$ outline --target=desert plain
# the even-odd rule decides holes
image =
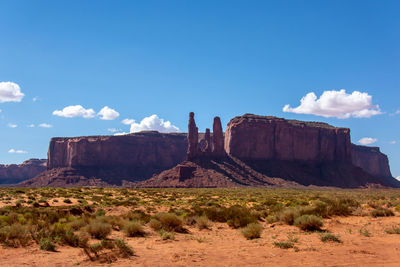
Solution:
[[[0,188],[0,263],[5,266],[226,266],[398,266],[400,257],[400,189],[356,189],[350,190],[326,188],[305,190],[293,189],[214,188],[204,189],[161,189],[93,188]]]

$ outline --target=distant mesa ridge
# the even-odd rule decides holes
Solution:
[[[216,116],[213,121],[213,133],[208,128],[200,134],[195,122],[195,115],[192,111],[189,115],[188,133],[173,133],[143,132],[120,136],[95,136],[51,139],[48,153],[47,170],[34,178],[20,184],[20,186],[77,186],[88,185],[111,186],[156,187],[233,187],[237,186],[280,187],[329,186],[347,188],[353,188],[375,186],[400,187],[400,183],[392,177],[387,156],[380,152],[378,148],[358,146],[350,143],[350,130],[346,128],[338,128],[325,123],[290,120],[269,116],[262,116],[247,114],[233,118],[228,124],[224,134],[220,118]]]

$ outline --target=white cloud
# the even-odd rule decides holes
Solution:
[[[148,117],[146,117],[139,123],[132,123],[130,129],[130,133],[144,131],[148,130],[152,130],[165,133],[170,132],[179,132],[179,128],[173,125],[172,125],[170,121],[164,121],[164,119],[160,118],[156,115],[155,114]]]
[[[13,128],[17,128],[17,124],[9,123],[8,122],[8,127]]]
[[[22,93],[18,84],[11,82],[0,82],[0,103],[7,102],[20,102],[24,96],[24,94]]]
[[[396,179],[399,181],[400,181],[400,177],[399,175]]]
[[[398,142],[394,140],[389,142],[391,144],[396,144]]]
[[[121,131],[121,129],[112,128],[110,128],[108,129],[106,130],[112,133],[115,133],[119,131]]]
[[[38,127],[45,128],[50,128],[54,127],[50,124],[44,123],[42,123],[38,125]]]
[[[112,120],[116,119],[120,115],[117,111],[113,109],[108,107],[109,106],[104,106],[100,111],[98,114],[102,120]]]
[[[136,122],[134,121],[136,120],[131,119],[127,119],[129,118],[122,120],[122,123],[126,125],[130,125]]]
[[[94,118],[95,116],[95,111],[92,109],[86,109],[84,108],[80,105],[74,105],[72,106],[68,106],[66,107],[62,110],[55,110],[52,114],[57,116],[69,118],[77,117],[90,118]]]
[[[377,139],[368,137],[363,137],[365,138],[361,138],[360,140],[357,141],[361,144],[364,145],[370,145],[378,141]]]
[[[396,111],[395,114],[400,114],[400,109]]]
[[[29,128],[34,128],[36,126],[34,124],[30,124],[26,126]]]
[[[288,104],[284,106],[283,111],[300,114],[309,114],[326,117],[335,117],[343,119],[352,117],[359,118],[368,118],[372,116],[382,114],[382,113],[378,105],[372,105],[372,96],[364,92],[355,91],[351,94],[347,94],[345,90],[343,89],[339,91],[324,91],[319,100],[314,92],[309,93],[300,100],[300,106],[293,108]]]
[[[19,154],[26,154],[29,152],[21,150],[10,149],[8,152],[8,153]]]
[[[1,108],[0,110],[0,114],[2,112]]]
[[[36,97],[33,97],[32,100],[34,102],[35,102],[40,98]]]
[[[117,136],[126,135],[130,133],[122,132],[118,132],[120,133],[115,133],[114,136]]]

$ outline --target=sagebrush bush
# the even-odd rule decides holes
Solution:
[[[185,232],[185,229],[183,227],[183,222],[182,218],[181,218],[175,214],[171,213],[157,213],[155,217],[161,224],[161,228],[167,231],[184,232]]]
[[[30,232],[27,226],[19,224],[13,224],[13,225],[2,227],[0,230],[0,241],[5,245],[11,247],[15,247],[26,246],[31,241],[31,237]]]
[[[149,225],[153,230],[158,231],[162,228],[161,222],[156,219],[152,219],[149,221]]]
[[[303,215],[295,219],[294,224],[296,226],[303,230],[309,231],[320,230],[323,224],[321,217],[320,217],[313,215]]]
[[[370,213],[372,217],[385,217],[394,216],[394,214],[392,210],[385,208],[380,207],[380,208],[375,209],[370,212],[372,213]]]
[[[145,236],[146,233],[145,232],[141,223],[137,221],[132,221],[127,223],[123,226],[123,230],[126,235],[126,236],[131,237]]]
[[[249,224],[241,230],[243,231],[242,232],[243,236],[247,238],[247,239],[251,239],[260,238],[261,234],[263,230],[263,226],[257,223],[251,223]]]
[[[204,229],[210,229],[211,225],[211,223],[209,219],[205,216],[199,216],[201,217],[196,217],[195,219],[197,227],[201,230]]]
[[[111,226],[109,223],[101,222],[96,219],[92,221],[86,226],[86,231],[93,237],[99,239],[103,239],[107,237],[111,232]]]
[[[42,238],[39,243],[39,246],[41,250],[48,251],[54,251],[52,252],[57,251],[55,250],[56,246],[50,238]]]
[[[200,216],[204,215],[208,218],[213,221],[220,222],[226,222],[230,226],[234,228],[244,227],[250,223],[257,222],[256,214],[252,213],[250,209],[243,206],[235,205],[227,208],[225,207],[195,208],[194,214]]]
[[[175,240],[175,236],[174,232],[169,232],[161,229],[158,233],[159,233],[160,237],[164,240]]]
[[[289,225],[293,225],[296,218],[297,218],[301,215],[300,214],[299,208],[292,207],[282,211],[279,215],[279,220],[284,222]]]
[[[339,237],[336,236],[330,233],[325,233],[320,236],[321,241],[326,242],[333,242],[342,243],[342,242]]]
[[[294,243],[289,241],[277,241],[273,243],[274,246],[279,248],[286,249],[292,248],[294,247]]]

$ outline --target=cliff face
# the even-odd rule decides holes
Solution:
[[[369,147],[356,145],[352,144],[352,158],[353,164],[361,168],[370,174],[374,176],[383,177],[393,177],[390,170],[388,158],[385,154],[381,153],[379,147]]]
[[[51,138],[48,154],[48,170],[59,168],[70,168],[74,170],[69,172],[79,176],[101,178],[112,184],[120,184],[123,179],[130,181],[136,181],[146,179],[157,173],[174,166],[185,159],[187,146],[187,139],[186,134],[164,134],[156,132],[143,132],[121,136],[97,136],[66,138]]]
[[[15,184],[25,180],[31,179],[40,173],[46,170],[46,159],[31,159],[26,161],[21,164],[0,165],[0,184]]]
[[[351,153],[350,130],[346,128],[337,128],[324,123],[296,121],[267,116],[261,116],[247,114],[232,119],[229,123],[225,133],[225,149],[228,154],[235,157],[243,159],[268,160],[304,161],[323,162],[336,161],[351,162]]]

